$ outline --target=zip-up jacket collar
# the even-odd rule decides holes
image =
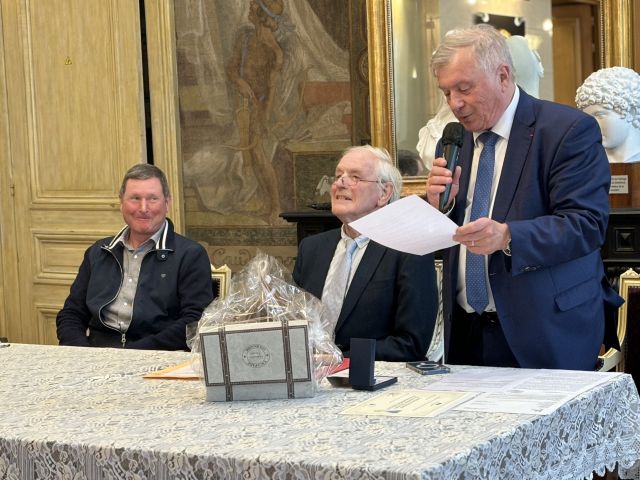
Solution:
[[[174,251],[171,239],[174,230],[171,220],[167,218],[164,224],[161,228],[161,234],[156,242],[154,250],[157,256],[161,260],[166,260],[167,256],[166,253]],[[129,227],[125,225],[113,238],[109,244],[103,245],[103,249],[111,251],[113,253],[114,249],[122,242],[123,242]]]

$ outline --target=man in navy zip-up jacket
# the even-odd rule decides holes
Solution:
[[[58,340],[61,345],[135,348],[139,349],[186,350],[186,326],[200,319],[203,309],[214,299],[208,254],[201,245],[174,232],[173,224],[166,216],[171,198],[165,174],[154,165],[138,164],[131,168],[124,177],[120,191],[121,212],[127,225],[117,235],[97,241],[87,250],[69,295],[56,320]]]

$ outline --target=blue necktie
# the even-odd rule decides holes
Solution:
[[[481,134],[479,140],[484,144],[480,155],[473,198],[470,221],[474,221],[479,218],[488,216],[493,179],[495,156],[495,144],[499,137],[496,133],[489,131]],[[466,272],[465,276],[467,301],[472,308],[478,313],[483,313],[488,304],[488,291],[486,283],[485,262],[485,256],[474,254],[467,250],[466,261]]]
[[[350,279],[353,256],[358,245],[354,239],[345,239],[345,245],[344,256],[332,278],[322,298],[323,307],[323,324],[333,333],[339,317],[344,299],[348,288],[348,280]]]

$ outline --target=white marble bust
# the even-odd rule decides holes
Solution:
[[[441,95],[440,104],[438,111],[435,116],[428,121],[427,124],[420,129],[418,135],[418,142],[416,148],[424,166],[426,174],[430,172],[435,155],[435,151],[438,140],[441,138],[443,130],[447,123],[458,121],[448,105],[444,95]]]
[[[611,67],[599,70],[591,74],[577,90],[575,102],[578,108],[591,115],[598,121],[603,138],[602,142],[611,163],[629,163],[640,162],[640,75],[633,70],[623,67]]]
[[[540,80],[544,75],[544,69],[539,55],[537,51],[530,48],[527,40],[522,36],[514,35],[506,39],[507,44],[511,54],[515,72],[515,77],[516,83],[530,95],[539,98],[539,88]]]

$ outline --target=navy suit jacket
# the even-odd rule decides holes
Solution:
[[[498,250],[489,256],[488,274],[498,314],[507,342],[522,368],[594,369],[604,334],[604,303],[619,304],[620,299],[605,279],[600,253],[608,223],[610,170],[597,122],[591,117],[573,108],[533,98],[520,89],[520,97],[510,135],[491,218],[509,225],[512,240],[511,257]],[[459,245],[445,252],[443,295],[444,299],[445,337],[448,343],[453,305],[456,295]],[[473,136],[467,131],[460,154],[462,169],[460,188],[451,217],[459,226],[463,221],[473,153]]]
[[[418,256],[399,252],[370,241],[350,285],[335,330],[335,343],[347,356],[351,337],[376,339],[376,360],[393,361],[412,361],[424,359],[433,333],[438,306],[434,260],[432,255]],[[340,228],[308,237],[300,243],[293,275],[295,283],[321,300],[326,277],[337,245],[340,239]]]

